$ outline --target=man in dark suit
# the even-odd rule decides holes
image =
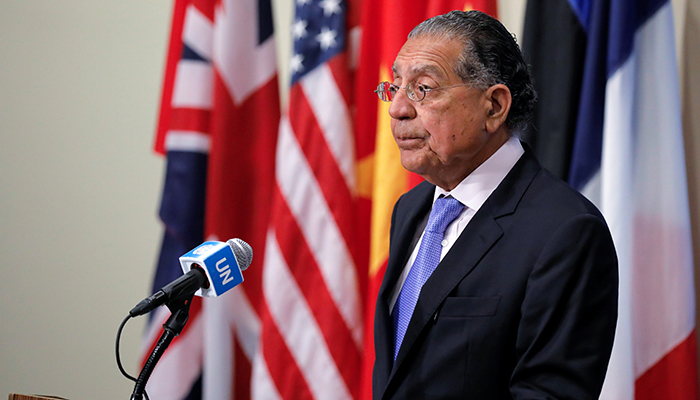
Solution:
[[[405,169],[420,174],[426,181],[399,198],[393,211],[388,266],[377,300],[375,326],[376,359],[373,377],[374,399],[598,399],[605,375],[613,341],[617,315],[617,260],[609,230],[599,211],[585,198],[542,168],[529,149],[516,138],[530,118],[535,97],[528,68],[512,35],[498,21],[480,12],[454,12],[425,21],[413,30],[395,60],[393,83],[383,82],[376,91],[383,100],[389,101],[392,131]]]

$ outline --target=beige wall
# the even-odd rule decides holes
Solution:
[[[131,0],[109,1],[81,0],[0,0],[0,261],[0,398],[6,398],[9,392],[53,394],[72,399],[127,399],[134,386],[120,375],[114,360],[115,332],[130,308],[148,292],[161,230],[156,214],[163,171],[163,161],[151,152],[171,6],[170,0]],[[123,345],[124,364],[135,374],[143,320],[127,325]]]
[[[10,392],[55,394],[72,399],[126,399],[133,385],[120,376],[114,361],[114,338],[121,319],[148,292],[162,229],[156,217],[165,163],[150,151],[157,112],[172,0],[123,1],[67,0],[0,0],[0,257],[3,263],[0,287],[0,399]],[[681,66],[688,161],[695,237],[700,237],[700,89],[700,2],[693,0],[675,0],[679,47],[684,53]],[[122,344],[123,362],[134,375],[143,319],[128,324]],[[503,22],[520,37],[524,0],[501,0],[499,11]],[[288,32],[292,0],[274,0],[278,32]],[[280,35],[280,60],[287,60],[290,37]]]

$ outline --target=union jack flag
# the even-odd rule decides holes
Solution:
[[[158,131],[155,147],[158,152],[167,153],[167,167],[160,214],[166,228],[160,258],[153,285],[155,291],[181,274],[178,257],[207,239],[225,240],[237,236],[250,243],[257,253],[245,276],[245,284],[210,302],[195,297],[186,329],[171,345],[155,369],[146,389],[151,399],[218,399],[249,398],[251,361],[258,345],[260,321],[262,259],[274,180],[274,156],[280,111],[270,0],[176,0]],[[143,353],[145,359],[160,333],[161,325],[168,315],[167,309],[160,309],[152,316],[145,335]]]

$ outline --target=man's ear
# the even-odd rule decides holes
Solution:
[[[486,128],[489,133],[494,133],[503,125],[504,125],[512,103],[512,98],[511,93],[507,86],[501,84],[497,84],[487,88],[485,94],[488,104],[488,114],[486,122]]]

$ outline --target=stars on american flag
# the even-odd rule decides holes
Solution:
[[[336,45],[336,41],[335,39],[337,35],[336,31],[331,30],[326,27],[323,27],[320,33],[316,36],[316,39],[320,44],[322,50],[325,51],[332,47]]]
[[[322,63],[327,61],[344,48],[345,42],[344,0],[295,0],[296,6],[296,18],[292,25],[292,34],[294,41],[294,53],[290,61],[290,68],[292,75],[292,80],[295,81],[303,75]]]
[[[299,39],[303,38],[307,36],[307,31],[308,21],[304,20],[299,20],[295,21],[292,27],[292,31],[293,37],[295,41]]]
[[[341,13],[340,0],[322,0],[319,5],[324,11],[324,15],[327,17],[332,15]]]
[[[293,55],[290,61],[290,69],[292,74],[296,74],[302,70],[303,68],[303,62],[304,56],[298,53]]]

